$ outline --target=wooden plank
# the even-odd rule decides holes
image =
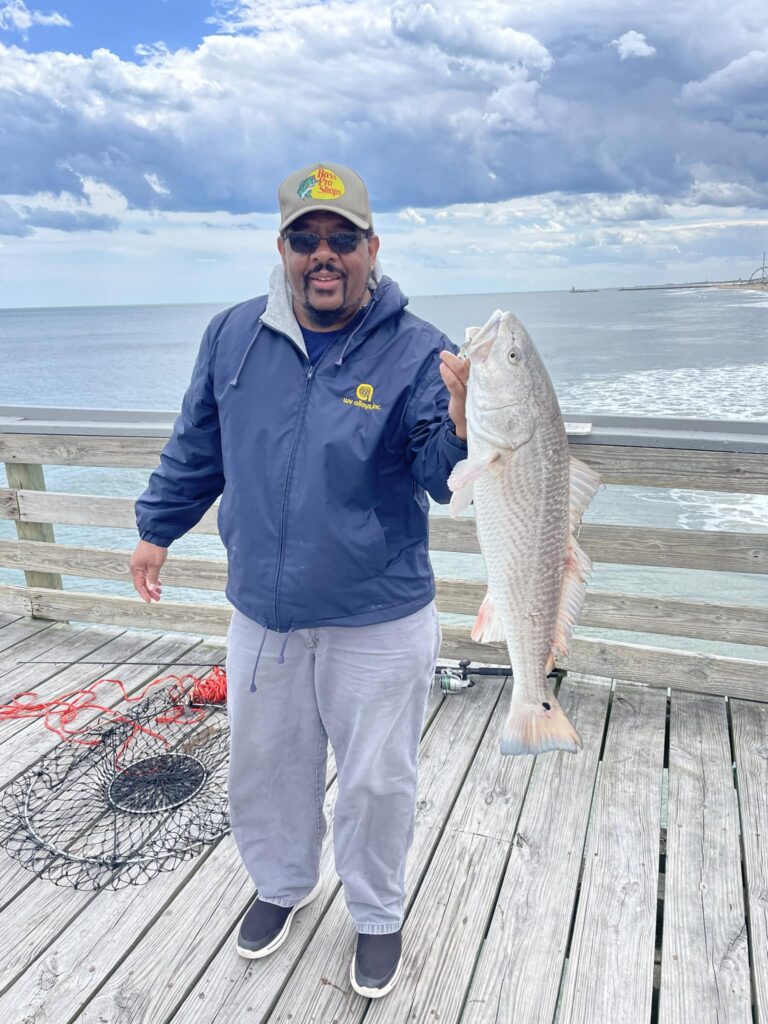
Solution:
[[[730,695],[758,700],[768,700],[768,662],[762,662],[647,646],[586,637],[575,637],[571,642],[568,656],[557,660],[558,666],[576,672],[640,682],[656,687],[679,689],[716,695]],[[475,664],[508,665],[510,660],[506,645],[501,643],[478,644],[469,639],[467,628],[443,625],[442,629],[443,641],[440,657],[457,660],[469,659]]]
[[[60,465],[126,467],[154,469],[158,465],[160,454],[168,438],[130,436],[43,434],[0,432],[0,460],[7,463],[20,462]]]
[[[279,1006],[295,1007],[293,1022],[330,1024],[335,1015],[318,1003],[315,1017],[303,1012],[304,1001],[316,993],[324,1005],[329,994],[340,994],[333,986],[339,985],[345,997],[348,992],[349,951],[353,948],[354,931],[339,889],[326,886],[321,897],[303,911],[308,928],[295,938],[293,930],[284,947],[266,959],[247,963],[236,956],[230,936],[173,1017],[173,1024],[211,1024],[222,1021],[265,1022],[282,991]],[[419,785],[416,822],[406,881],[408,891],[415,886],[415,872],[425,867],[449,809],[461,785],[466,768],[468,751],[478,746],[500,691],[501,681],[487,679],[459,697],[445,698],[429,732],[422,740],[419,755]],[[327,835],[320,875],[325,881],[333,875],[332,850]],[[306,976],[307,993],[298,975]],[[364,1005],[353,993],[349,996]],[[328,965],[317,962],[327,958]]]
[[[41,889],[25,896],[30,902],[24,909],[24,916],[16,924],[7,921],[0,963],[0,978],[3,994],[0,998],[0,1020],[18,1021],[21,1008],[27,1021],[37,1024],[59,1024],[73,1019],[82,1005],[81,991],[94,983],[94,975],[101,979],[121,961],[126,952],[163,913],[169,903],[212,852],[208,849],[203,855],[153,879],[149,891],[142,886],[128,886],[114,892],[106,891],[97,895],[88,891],[61,888],[40,880]],[[36,922],[31,921],[30,915],[35,910],[39,916]]]
[[[80,547],[27,541],[0,540],[0,565],[8,568],[51,570],[67,575],[132,582],[129,567],[131,552],[127,550]],[[224,591],[227,579],[227,562],[223,559],[184,558],[169,556],[161,570],[164,585]]]
[[[569,670],[690,691],[763,700],[768,699],[768,663],[582,637],[575,637],[567,658],[558,659],[558,665]],[[23,605],[36,615],[48,619],[71,619],[212,635],[225,635],[231,613],[229,606],[162,601],[148,606],[137,599],[0,586],[0,609],[14,610]],[[468,636],[468,629],[444,625],[441,658],[454,660],[469,659],[476,664],[509,665],[509,654],[505,644],[476,644]]]
[[[596,1021],[620,1021],[624,1024],[648,1024],[651,1012],[659,857],[660,817],[666,709],[666,695],[657,691],[623,685],[615,690],[592,823],[587,840],[584,869],[559,1019],[562,1024],[592,1024]]]
[[[693,530],[621,526],[585,523],[579,529],[579,542],[593,561],[616,564],[665,566],[735,572],[768,573],[768,533],[740,533],[733,531]],[[436,515],[430,517],[430,549],[463,552],[480,552],[474,521],[471,517],[456,519]]]
[[[579,619],[581,625],[716,640],[728,637],[728,641],[768,646],[768,609],[717,603],[710,601],[691,601],[589,590],[584,609]],[[54,572],[92,578],[131,581],[129,568],[130,552],[125,550],[77,547],[39,542],[0,540],[0,566]],[[183,558],[170,556],[163,566],[162,576],[165,585],[224,591],[227,579],[227,565],[224,559]],[[442,613],[475,615],[485,595],[485,582],[457,579],[437,579],[437,603]]]
[[[579,617],[579,625],[714,640],[728,639],[729,643],[768,645],[768,608],[742,606],[712,601],[695,601],[588,590],[585,606]],[[487,589],[486,582],[437,578],[437,604],[442,613],[476,615]],[[4,564],[2,545],[0,541],[0,564]]]
[[[0,678],[0,703],[5,703],[19,693],[39,690],[45,683],[65,670],[66,666],[83,658],[98,658],[100,649],[121,635],[121,631],[107,628],[89,628],[66,626],[53,626],[52,628],[25,640],[22,646],[9,649],[3,655],[3,672]],[[16,731],[27,726],[29,719],[3,723],[0,741],[4,741]],[[64,662],[64,666],[43,664],[42,660]],[[147,643],[152,640],[152,634],[147,634]]]
[[[107,497],[96,495],[75,495],[58,492],[39,492],[31,490],[19,490],[12,492],[15,500],[3,499],[3,489],[0,489],[0,508],[17,509],[16,514],[7,517],[24,521],[46,522],[72,525],[105,526],[136,530],[135,500],[131,498]],[[190,531],[195,533],[218,534],[216,519],[218,505],[216,503]]]
[[[644,486],[675,487],[755,493],[768,493],[768,475],[765,458],[762,454],[615,445],[593,445],[575,441],[570,446],[572,454],[597,470],[606,484],[639,484]],[[155,468],[167,437],[87,435],[56,435],[0,432],[0,461],[65,465]]]
[[[43,467],[37,464],[13,463],[6,463],[5,468],[9,489],[30,489],[40,491],[46,491]],[[21,540],[51,542],[55,541],[53,527],[48,523],[17,520],[15,524],[17,535]],[[60,575],[43,572],[25,570],[26,584],[31,587],[37,586],[52,589],[62,589],[62,581]]]
[[[735,700],[730,702],[734,751],[744,865],[746,880],[748,931],[753,968],[752,977],[756,1024],[768,1024],[768,841],[768,799],[768,705]]]
[[[53,622],[22,617],[0,629],[0,655],[11,648],[18,645],[30,637],[39,635],[53,627]],[[0,677],[2,674],[2,660],[0,660]]]
[[[681,488],[760,494],[768,493],[768,461],[764,454],[720,452],[691,449],[669,449],[650,447],[607,445],[585,445],[577,442],[570,445],[572,455],[587,463],[601,475],[603,483],[610,484]]]
[[[677,689],[716,695],[728,695],[764,700],[768,697],[768,663],[685,651],[671,650],[583,637],[572,640],[570,653],[561,666],[572,670],[645,683],[654,687],[672,687]]]
[[[735,572],[768,573],[768,533],[738,533],[734,531],[702,531],[615,526],[600,524],[582,524],[579,536],[580,543],[594,561],[621,564],[671,566]],[[15,515],[23,521],[46,522],[76,525],[104,526],[136,529],[133,499],[22,490],[16,491],[16,504],[5,499],[0,488],[0,508],[19,509]],[[454,520],[446,516],[430,516],[430,549],[479,553],[474,521],[470,518]],[[217,534],[216,504],[190,532]]]
[[[137,597],[122,597],[65,591],[60,592],[0,586],[0,609],[17,609],[23,602],[35,617],[56,620],[74,620],[169,631],[192,632],[219,636],[226,635],[231,615],[230,604],[220,605],[166,601],[147,605]]]
[[[669,1024],[752,1024],[750,977],[741,872],[737,801],[734,786],[725,699],[674,693],[671,698],[668,817],[659,1023]]]
[[[557,696],[582,737],[584,748],[576,757],[563,752],[537,758],[516,833],[511,837],[509,862],[463,1012],[461,1024],[493,1024],[497,1021],[535,1022],[551,1021],[554,1017],[576,892],[610,694],[608,681],[589,682],[583,677],[577,681],[567,678]],[[471,966],[471,945],[458,942],[458,949]],[[457,1012],[445,1008],[438,1020],[458,1020]],[[420,1019],[428,1019],[424,1003]],[[483,898],[490,900],[495,889]]]

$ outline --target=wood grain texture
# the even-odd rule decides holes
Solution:
[[[648,1024],[651,1012],[659,857],[661,793],[667,696],[659,691],[621,685],[614,693],[600,779],[585,851],[585,861],[559,1018],[561,1024],[593,1024],[597,1021]]]
[[[753,493],[768,493],[768,475],[765,458],[762,454],[615,445],[586,444],[578,442],[570,444],[571,453],[599,472],[605,484],[636,484],[659,487],[679,487]],[[0,461],[64,465],[155,468],[167,438],[163,437],[47,434],[31,434],[0,431]]]
[[[695,601],[588,590],[585,605],[579,617],[579,625],[722,641],[726,636],[729,643],[738,642],[747,644],[768,645],[768,609],[735,605],[712,601]],[[442,613],[476,615],[487,589],[486,582],[437,578],[437,605]],[[2,542],[0,542],[0,564],[4,564]]]
[[[42,465],[21,463],[6,463],[5,468],[9,489],[29,489],[42,491],[46,489],[43,469]],[[55,541],[52,524],[43,522],[39,523],[17,520],[15,524],[16,532],[20,540],[50,542]],[[62,581],[60,575],[25,568],[25,581],[28,586],[36,586],[54,589],[62,589]]]
[[[730,703],[732,720],[733,740],[747,896],[748,929],[752,962],[752,977],[756,1024],[768,1024],[768,798],[768,705],[735,700]]]
[[[703,531],[615,526],[602,524],[584,524],[579,531],[579,542],[595,562],[696,568],[720,571],[759,573],[768,573],[768,534],[727,531]],[[134,503],[132,499],[27,490],[18,490],[9,494],[0,489],[0,511],[7,510],[9,518],[16,518],[22,521],[76,525],[135,528]],[[471,517],[454,520],[446,516],[432,515],[430,519],[430,548],[434,550],[479,552],[474,521]],[[189,532],[218,534],[215,504]]]
[[[610,686],[582,678],[565,681],[557,696],[585,743],[582,751],[575,756],[562,752],[537,758],[520,819],[510,846],[509,860],[486,939],[482,946],[461,1020],[462,1024],[533,1024],[554,1019],[581,864],[610,693]]]
[[[730,642],[768,645],[768,609],[725,604],[712,601],[691,601],[588,590],[585,606],[579,619],[580,625],[716,640],[727,637]],[[54,543],[0,540],[0,566],[102,579],[131,581],[129,568],[130,552],[125,550],[78,547]],[[169,556],[163,567],[162,578],[165,585],[224,591],[227,579],[227,565],[224,559],[185,558]],[[486,584],[481,581],[437,578],[437,605],[442,613],[475,615],[486,593]]]
[[[499,694],[502,681],[488,679],[456,699],[447,698],[423,744],[419,764],[419,784],[414,838],[406,867],[406,908],[410,905],[439,839],[448,810],[453,803],[481,740]],[[304,1024],[325,1024],[337,1017],[348,1024],[361,1019],[367,1002],[350,989],[349,968],[355,945],[355,930],[340,893],[333,902],[295,971],[289,979],[268,1019],[271,1023],[300,1021]]]
[[[673,693],[671,699],[668,814],[659,1024],[752,1024],[749,964],[740,859],[737,800],[734,787],[726,706],[724,698]]]
[[[768,700],[768,663],[660,648],[585,637],[577,637],[572,640],[568,657],[556,659],[558,666],[572,671],[600,676],[641,682],[651,686],[722,695],[728,694],[755,700]],[[509,665],[509,653],[504,643],[477,644],[468,638],[468,629],[443,625],[442,657],[454,659],[469,658],[474,664]]]

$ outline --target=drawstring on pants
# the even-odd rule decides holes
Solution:
[[[268,629],[265,625],[262,638],[253,669],[250,687],[250,692],[254,694],[257,690],[255,679],[261,656],[268,632]],[[294,629],[289,629],[282,644],[280,652],[276,660],[278,664],[282,665],[285,661],[285,652],[288,640]]]

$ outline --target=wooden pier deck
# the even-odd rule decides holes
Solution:
[[[559,696],[585,741],[582,753],[502,759],[497,738],[510,697],[511,679],[485,676],[461,695],[433,693],[420,750],[420,781],[414,842],[408,862],[404,976],[390,996],[374,1003],[353,993],[347,975],[356,937],[333,866],[330,828],[322,859],[323,895],[298,915],[287,944],[265,961],[245,962],[234,950],[234,932],[254,892],[229,835],[201,856],[140,886],[96,893],[60,887],[26,870],[0,850],[0,1020],[5,1024],[278,1024],[502,1024],[647,1024],[768,1024],[768,703],[568,674]],[[217,662],[225,653],[194,636],[70,625],[0,612],[0,691],[3,701],[28,688],[49,697],[105,675],[117,676],[135,690],[179,661]],[[39,721],[4,722],[0,736],[0,786],[5,788],[58,741]],[[331,821],[335,785],[332,765],[327,780],[327,815]],[[72,662],[71,667],[35,664],[46,660]]]

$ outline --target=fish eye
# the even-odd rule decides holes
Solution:
[[[519,359],[520,354],[518,350],[511,348],[508,353],[508,360],[512,363],[516,363]]]

